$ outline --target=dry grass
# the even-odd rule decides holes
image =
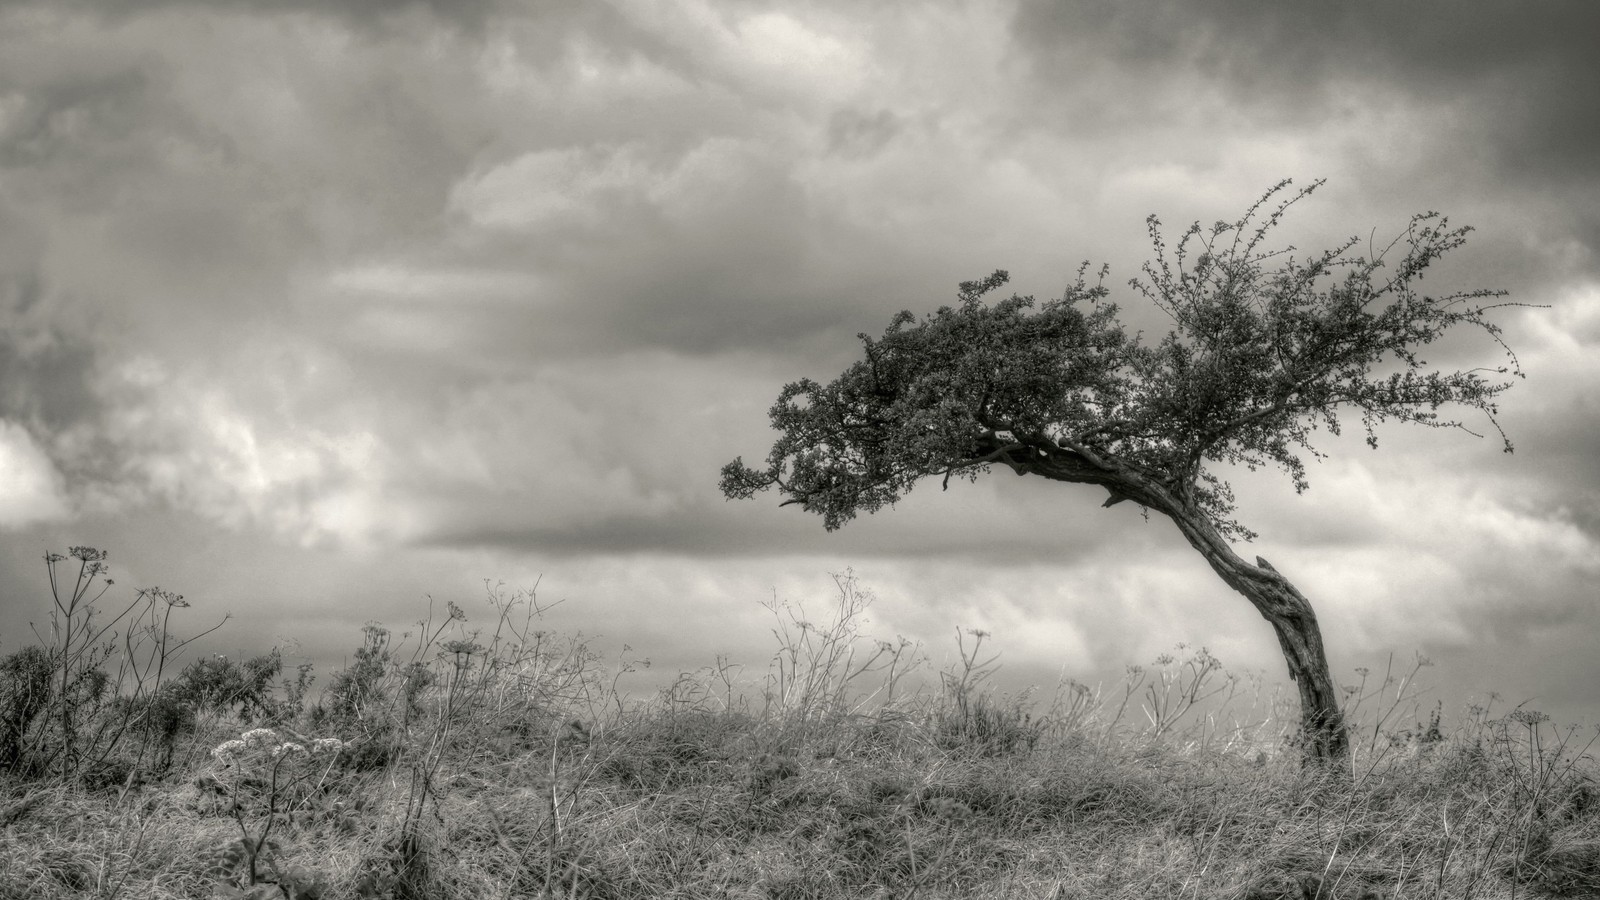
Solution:
[[[1069,684],[1035,703],[989,694],[980,635],[933,692],[915,693],[906,648],[863,641],[849,624],[867,602],[844,583],[834,623],[777,629],[780,661],[762,683],[741,685],[721,666],[684,679],[648,703],[620,700],[613,675],[579,642],[510,626],[502,604],[493,636],[477,636],[454,611],[408,659],[393,647],[366,657],[373,679],[297,714],[224,754],[210,751],[250,729],[229,715],[197,718],[179,738],[173,767],[109,782],[22,765],[0,777],[0,898],[169,898],[762,898],[766,900],[901,898],[1477,898],[1600,897],[1600,794],[1586,747],[1535,713],[1470,711],[1455,723],[1418,719],[1399,678],[1351,694],[1358,739],[1352,779],[1304,771],[1276,728],[1283,711],[1245,690],[1201,653],[1130,671],[1128,685],[1102,694]],[[341,738],[347,745],[314,751],[313,738]]]

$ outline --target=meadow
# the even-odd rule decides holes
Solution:
[[[0,898],[523,898],[815,898],[1139,898],[1477,898],[1600,897],[1600,792],[1588,734],[1513,704],[1444,711],[1417,692],[1424,661],[1361,676],[1345,693],[1355,750],[1348,773],[1303,767],[1291,730],[1299,719],[1293,695],[1231,673],[1205,650],[1181,647],[1103,687],[1068,682],[1008,696],[992,688],[998,658],[983,632],[958,633],[956,665],[932,672],[917,646],[860,632],[870,595],[847,574],[818,614],[774,602],[772,663],[754,676],[717,660],[648,697],[628,698],[618,686],[640,660],[601,658],[581,637],[543,630],[538,596],[491,589],[482,605],[435,608],[408,639],[369,624],[345,668],[323,675],[304,665],[287,671],[278,651],[243,660],[191,656],[169,626],[181,596],[143,590],[127,608],[105,606],[104,554],[77,547],[50,560],[52,623],[32,646],[8,641],[0,658]]]

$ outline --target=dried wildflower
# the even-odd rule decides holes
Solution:
[[[272,758],[277,759],[287,755],[304,754],[308,752],[303,745],[293,742],[286,742],[272,749]]]
[[[69,553],[70,557],[80,560],[84,565],[84,575],[90,578],[103,574],[110,570],[104,561],[108,556],[108,552],[89,547],[71,547]]]
[[[158,587],[139,590],[140,597],[148,596],[165,604],[170,607],[181,608],[186,608],[191,605],[184,599],[183,595],[168,591]]]
[[[475,642],[460,640],[446,641],[442,646],[442,654],[448,654],[470,656],[482,651],[483,647]]]
[[[259,728],[245,732],[242,736],[243,742],[252,749],[274,744],[279,740],[276,732],[269,728]]]
[[[237,739],[231,739],[216,747],[212,752],[213,757],[224,762],[232,761],[237,755],[246,749],[245,741]]]
[[[475,642],[460,640],[452,640],[444,643],[439,654],[440,659],[450,659],[453,655],[453,664],[458,672],[465,672],[470,665],[472,657],[476,654],[483,652],[484,648]]]
[[[321,738],[314,740],[310,751],[315,755],[326,753],[337,753],[342,751],[347,745],[345,741],[335,738]]]
[[[1507,717],[1511,720],[1530,727],[1536,726],[1550,719],[1545,713],[1535,710],[1528,710],[1519,708],[1511,712]]]

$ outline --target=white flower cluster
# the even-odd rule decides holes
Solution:
[[[291,741],[280,741],[279,735],[271,729],[261,728],[245,732],[240,738],[226,741],[212,751],[213,757],[225,763],[233,762],[247,751],[269,749],[271,758],[278,759],[287,755],[336,753],[346,748],[346,742],[335,738],[323,738],[312,741],[310,750],[302,743]]]

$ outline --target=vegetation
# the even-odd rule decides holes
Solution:
[[[861,334],[865,356],[826,386],[805,378],[784,387],[769,416],[780,437],[759,470],[736,459],[723,468],[721,486],[728,498],[747,498],[772,487],[835,530],[859,514],[891,505],[925,477],[975,479],[995,466],[1056,481],[1098,486],[1108,491],[1107,508],[1128,499],[1171,520],[1225,583],[1244,596],[1273,627],[1299,692],[1306,757],[1334,770],[1349,772],[1347,732],[1314,611],[1305,596],[1264,558],[1248,563],[1229,542],[1255,536],[1234,518],[1233,494],[1223,475],[1229,466],[1280,468],[1300,492],[1308,487],[1302,453],[1320,457],[1311,437],[1320,427],[1338,435],[1342,412],[1359,412],[1370,445],[1377,447],[1376,424],[1388,420],[1438,427],[1466,428],[1459,420],[1440,419],[1438,409],[1451,404],[1479,413],[1497,431],[1495,398],[1510,385],[1496,378],[1520,371],[1488,315],[1501,292],[1480,290],[1431,297],[1418,292],[1430,264],[1464,244],[1468,232],[1433,213],[1415,216],[1402,236],[1369,256],[1359,256],[1358,237],[1303,260],[1262,246],[1292,204],[1312,193],[1321,181],[1264,210],[1288,181],[1274,186],[1236,222],[1189,227],[1170,254],[1156,217],[1146,220],[1156,257],[1130,285],[1171,319],[1172,330],[1150,345],[1122,325],[1102,279],[1089,285],[1083,271],[1062,297],[1042,303],[1021,295],[987,305],[982,298],[1007,283],[1005,271],[960,286],[958,306],[945,306],[920,321],[908,310],[895,316],[880,339]],[[1418,353],[1460,325],[1481,330],[1505,349],[1509,364],[1495,370],[1435,371]],[[1404,254],[1390,266],[1384,258],[1403,242]]]
[[[482,627],[453,603],[405,642],[369,625],[354,661],[313,703],[309,668],[282,679],[280,657],[197,660],[159,689],[127,679],[115,694],[76,687],[110,683],[141,644],[98,627],[99,641],[17,648],[0,666],[0,900],[27,898],[741,898],[1439,898],[1586,897],[1600,895],[1600,792],[1586,741],[1529,710],[1472,708],[1451,725],[1415,691],[1417,670],[1361,678],[1341,695],[1355,769],[1349,780],[1300,765],[1281,697],[1229,672],[1207,651],[1182,648],[1104,689],[1066,681],[1044,696],[996,694],[990,636],[959,633],[956,663],[930,680],[919,646],[858,633],[871,596],[846,574],[827,615],[775,602],[772,666],[753,680],[723,661],[680,677],[658,695],[632,703],[618,689],[634,661],[606,665],[581,639],[540,630],[537,596],[490,589]],[[73,557],[104,576],[104,554],[81,547]],[[61,715],[59,684],[76,704]]]

